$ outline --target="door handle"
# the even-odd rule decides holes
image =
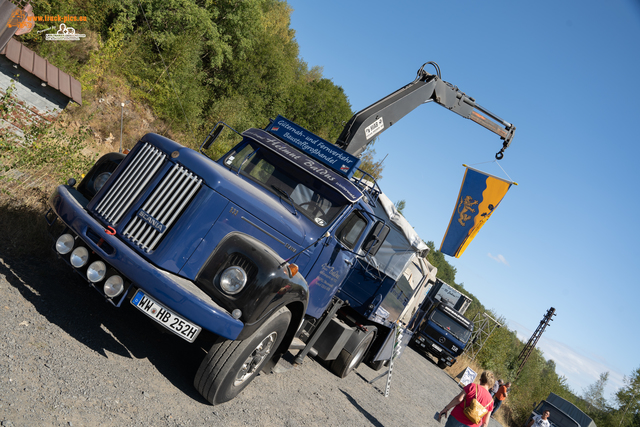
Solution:
[[[353,261],[349,259],[346,259],[344,260],[347,265],[353,266]]]

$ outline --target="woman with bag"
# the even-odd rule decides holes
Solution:
[[[490,415],[493,408],[493,400],[489,391],[495,381],[492,371],[484,371],[480,377],[480,385],[472,383],[466,386],[460,394],[453,398],[451,402],[439,413],[439,422],[443,416],[447,418],[447,412],[453,408],[445,427],[457,427],[470,426],[468,427],[488,426]]]

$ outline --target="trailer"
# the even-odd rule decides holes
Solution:
[[[437,278],[434,285],[430,290],[428,296],[432,298],[433,300],[445,303],[462,315],[465,314],[472,301],[470,297],[452,287],[445,282],[438,278]]]

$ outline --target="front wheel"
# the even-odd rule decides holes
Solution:
[[[194,385],[204,398],[214,405],[229,401],[239,394],[253,379],[265,363],[273,357],[274,353],[281,344],[291,319],[291,314],[287,307],[283,307],[275,313],[249,337],[242,341],[235,341],[225,340],[215,343],[202,362],[195,376]]]

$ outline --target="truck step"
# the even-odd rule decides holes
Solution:
[[[297,338],[294,338],[289,348],[289,350],[302,350],[306,345],[303,341],[296,337]]]

